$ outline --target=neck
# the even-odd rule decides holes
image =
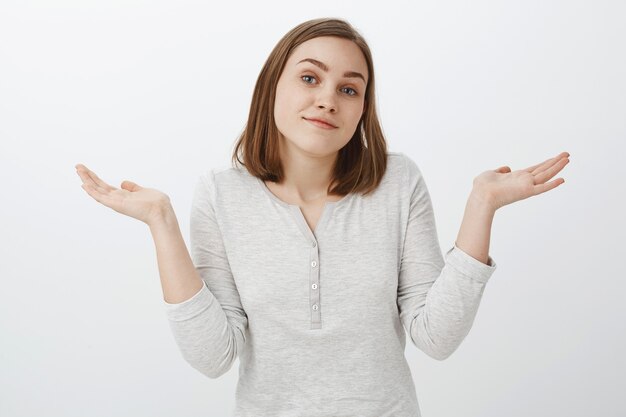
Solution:
[[[284,145],[281,149],[281,159],[284,172],[285,178],[281,185],[284,191],[291,199],[305,203],[326,199],[328,186],[330,185],[334,164],[338,155],[337,151],[333,154],[320,156],[295,152],[283,151]]]

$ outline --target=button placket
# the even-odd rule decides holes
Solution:
[[[311,244],[311,257],[309,266],[310,274],[310,304],[309,304],[311,311],[311,329],[320,329],[321,327],[320,291],[318,290],[319,286],[319,253],[316,241],[314,240]]]

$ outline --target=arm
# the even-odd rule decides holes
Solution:
[[[491,227],[495,211],[508,204],[547,192],[564,183],[562,178],[549,181],[569,163],[569,153],[564,152],[543,162],[521,170],[513,171],[507,166],[484,172],[474,179],[472,192],[466,206],[463,220],[456,242],[446,254],[445,263],[440,251],[431,200],[424,180],[416,164],[407,156],[407,182],[411,198],[409,214],[398,284],[398,304],[401,320],[415,345],[435,359],[445,359],[454,352],[469,332],[475,318],[486,283],[496,269],[496,264],[488,254]]]
[[[486,283],[497,267],[495,263],[489,256],[488,264],[481,262],[468,254],[455,244],[446,252],[444,260],[439,244],[433,208],[428,189],[418,166],[407,156],[407,187],[411,197],[398,283],[398,303],[400,318],[414,345],[435,359],[442,360],[450,356],[458,347],[470,330],[478,309]],[[472,224],[472,212],[467,210],[463,236],[474,232],[467,226]],[[473,222],[477,227],[480,222]]]
[[[216,378],[229,370],[245,343],[247,320],[228,262],[214,210],[215,185],[213,172],[201,177],[196,186],[191,213],[191,257],[182,238],[177,220],[167,195],[157,190],[141,186],[131,181],[123,181],[121,190],[101,180],[97,175],[82,164],[77,164],[75,169],[83,182],[82,188],[98,202],[118,212],[140,220],[149,225],[155,243],[166,311],[174,337],[184,357],[193,367],[211,378]]]
[[[203,283],[193,264],[182,236],[176,216],[170,204],[162,208],[162,215],[153,223],[149,225],[156,249],[158,266],[165,303],[177,304],[189,299],[201,290]]]
[[[495,209],[482,198],[476,191],[472,191],[466,205],[463,220],[455,243],[457,247],[469,255],[481,262],[487,264],[490,240],[491,228],[495,213]]]
[[[229,370],[245,344],[248,321],[240,301],[240,297],[233,278],[214,211],[214,179],[212,172],[201,177],[196,186],[191,210],[190,229],[191,256],[187,251],[175,218],[165,216],[163,222],[155,224],[151,229],[156,245],[164,297],[164,304],[174,338],[185,360],[194,368],[210,378],[217,378]]]
[[[563,152],[558,155],[543,162],[521,170],[513,171],[507,166],[502,166],[495,170],[487,170],[474,179],[472,192],[466,206],[463,221],[456,242],[457,246],[470,255],[483,263],[487,263],[491,226],[496,210],[508,204],[534,196],[553,189],[564,183],[562,178],[548,182],[553,177],[569,163],[569,152]]]

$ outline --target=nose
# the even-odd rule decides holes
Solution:
[[[318,109],[325,109],[334,114],[337,110],[337,106],[335,92],[333,87],[326,88],[320,89],[319,93],[316,98],[317,104]]]

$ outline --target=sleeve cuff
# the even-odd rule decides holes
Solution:
[[[206,285],[206,281],[202,280],[203,284],[201,289],[194,295],[190,298],[180,303],[169,303],[164,300],[163,301],[166,313],[169,319],[173,321],[183,321],[194,317],[211,306],[214,297]]]
[[[446,262],[464,275],[477,280],[481,282],[486,283],[489,279],[497,267],[497,265],[491,256],[488,256],[488,265],[474,258],[462,250],[454,243],[452,247],[446,252]]]

